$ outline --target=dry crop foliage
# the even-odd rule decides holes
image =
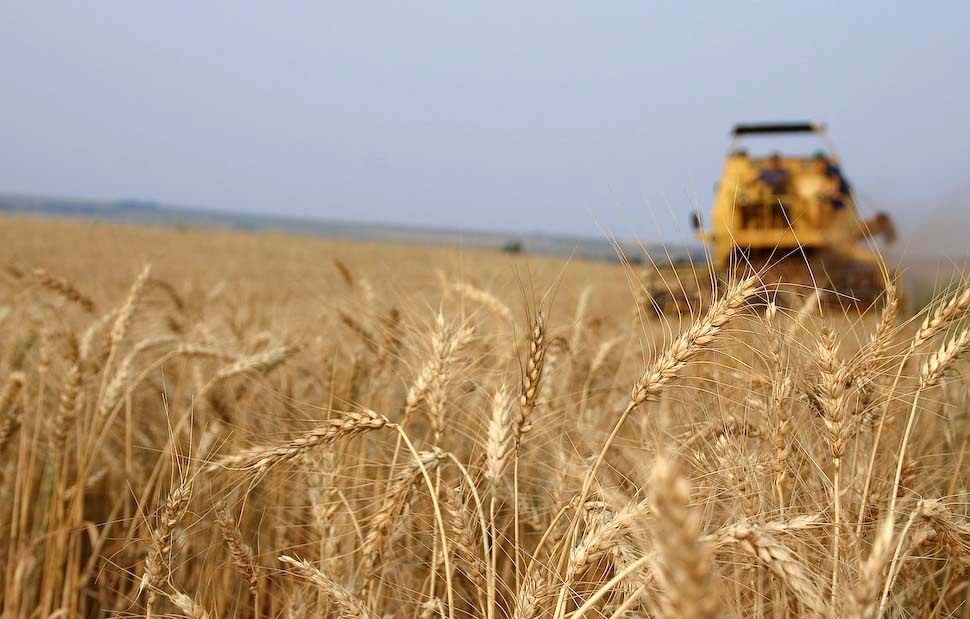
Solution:
[[[193,286],[186,271],[169,278],[133,263],[128,290],[91,276],[72,280],[48,264],[11,264],[0,280],[0,578],[3,617],[518,617],[817,617],[964,616],[970,555],[966,455],[970,437],[963,356],[969,346],[970,285],[955,286],[910,320],[900,320],[894,292],[867,316],[845,316],[807,300],[801,311],[776,307],[755,276],[719,284],[712,305],[674,323],[645,321],[649,309],[598,296],[599,281],[529,299],[524,317],[521,296],[497,294],[460,271],[442,271],[438,287],[420,302],[349,260],[323,266],[335,290],[310,321],[274,323],[256,279],[231,289]]]

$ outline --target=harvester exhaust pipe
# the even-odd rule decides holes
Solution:
[[[888,244],[894,243],[897,238],[895,225],[891,217],[884,212],[878,212],[877,214],[863,223],[863,227],[866,237],[870,237],[881,236],[884,241]]]
[[[691,214],[691,226],[694,231],[699,231],[702,227],[702,218],[700,212],[695,210]]]

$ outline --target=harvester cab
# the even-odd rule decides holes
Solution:
[[[762,270],[767,278],[794,285],[816,286],[832,291],[834,295],[859,306],[871,304],[879,295],[886,285],[878,254],[869,240],[878,235],[890,243],[896,238],[892,220],[882,212],[867,221],[860,218],[851,188],[823,125],[809,122],[737,125],[733,130],[733,138],[716,191],[710,229],[704,231],[697,213],[692,216],[697,237],[707,245],[715,268],[722,272],[733,265],[750,266]],[[753,137],[776,136],[791,144],[790,136],[815,136],[825,149],[796,154],[773,152],[753,154],[741,146]]]

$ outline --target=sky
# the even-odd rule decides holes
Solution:
[[[827,123],[845,169],[867,210],[887,209],[905,223],[966,195],[970,182],[970,79],[970,8],[964,3],[788,2],[410,2],[64,2],[0,0],[0,191],[110,199],[143,199],[181,205],[370,222],[666,240],[687,237],[689,211],[708,208],[735,122],[813,119]]]

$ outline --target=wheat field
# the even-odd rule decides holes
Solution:
[[[0,219],[0,574],[1,617],[391,617],[504,618],[739,617],[967,617],[970,556],[967,449],[970,438],[969,391],[961,357],[970,346],[970,285],[955,282],[916,312],[905,312],[893,286],[877,308],[847,315],[819,302],[825,292],[789,290],[800,302],[781,306],[754,272],[717,283],[707,306],[658,320],[643,292],[641,268],[448,248],[407,247],[212,230],[184,231],[26,218]]]

